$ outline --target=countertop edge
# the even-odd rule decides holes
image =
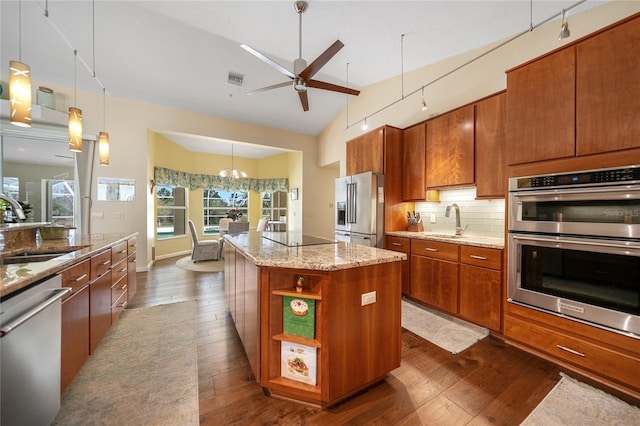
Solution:
[[[388,236],[404,237],[414,239],[428,240],[451,243],[461,245],[468,245],[498,249],[504,249],[505,244],[504,239],[495,237],[481,236],[473,236],[473,235],[457,237],[451,236],[446,236],[442,233],[421,232],[401,231],[389,231],[384,234]]]

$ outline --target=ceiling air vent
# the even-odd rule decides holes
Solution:
[[[244,75],[234,72],[230,71],[228,74],[228,83],[231,84],[238,86],[242,86],[244,77]]]

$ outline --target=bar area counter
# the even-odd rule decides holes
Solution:
[[[233,320],[250,362],[254,376],[266,395],[323,408],[330,406],[384,378],[392,370],[400,366],[401,312],[401,263],[406,254],[294,233],[251,232],[225,236],[224,250],[225,272],[225,295]]]

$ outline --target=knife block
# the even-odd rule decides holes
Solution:
[[[423,224],[422,221],[417,222],[419,223],[413,224],[409,224],[407,227],[407,231],[412,232],[423,232],[424,230]]]

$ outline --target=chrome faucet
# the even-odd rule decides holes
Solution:
[[[26,220],[26,216],[22,208],[19,203],[15,200],[8,196],[3,193],[0,193],[0,198],[10,204],[15,215],[21,220]]]
[[[455,235],[460,236],[461,236],[463,231],[466,230],[466,227],[464,228],[461,227],[460,215],[460,211],[459,207],[456,203],[452,203],[446,207],[445,216],[449,218],[452,206],[455,210],[456,216],[456,222],[455,226],[456,230]]]

